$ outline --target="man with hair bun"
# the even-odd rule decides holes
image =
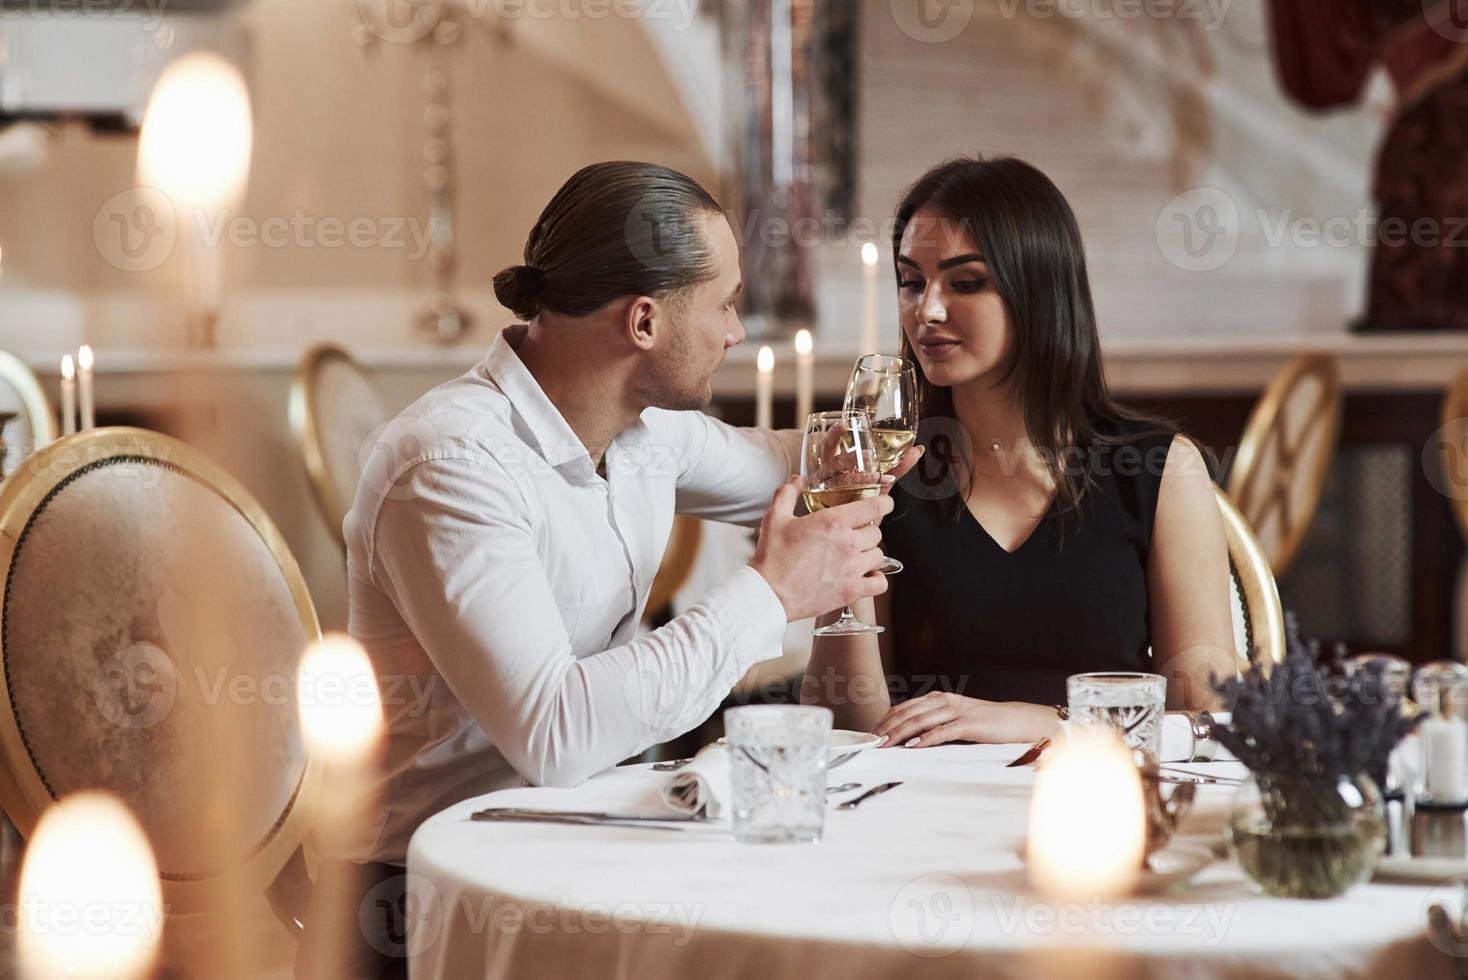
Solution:
[[[388,734],[377,812],[362,840],[330,842],[338,865],[355,868],[365,894],[401,888],[408,840],[422,820],[463,799],[515,785],[570,786],[692,728],[713,712],[752,664],[780,655],[785,625],[885,591],[878,523],[893,505],[885,495],[797,517],[799,433],[737,429],[703,414],[726,352],[745,338],[734,303],[742,285],[736,240],[717,202],[692,179],[645,162],[610,162],[579,170],[552,198],[528,236],[522,263],[494,276],[497,297],[524,322],[505,329],[477,367],[421,397],[388,426],[371,453],[344,529],[348,544],[349,626],[385,680],[406,678],[395,689],[423,694],[384,705]],[[676,513],[760,527],[758,547],[749,565],[668,624],[640,638],[637,628]],[[402,976],[402,929],[389,913],[383,924],[363,915],[362,973]]]

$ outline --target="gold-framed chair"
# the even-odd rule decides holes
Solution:
[[[1215,486],[1215,494],[1222,518],[1230,565],[1230,602],[1235,634],[1236,651],[1241,661],[1241,670],[1247,670],[1252,662],[1251,654],[1256,652],[1265,664],[1281,663],[1286,653],[1284,613],[1274,574],[1263,549],[1244,515],[1224,490]]]
[[[375,431],[392,417],[368,374],[347,350],[336,344],[326,343],[313,346],[302,357],[290,392],[289,417],[292,431],[301,452],[311,489],[319,510],[340,545],[345,549],[343,522],[351,505],[361,474],[361,449]]]
[[[0,351],[0,452],[0,476],[9,474],[21,460],[54,441],[56,437],[56,417],[44,390],[36,376],[24,362],[9,352]]]
[[[245,488],[195,449],[161,434],[130,428],[103,428],[68,437],[41,450],[0,488],[0,568],[6,579],[0,614],[0,762],[0,806],[26,838],[53,802],[80,789],[100,789],[121,797],[142,823],[157,856],[165,904],[173,914],[217,909],[223,894],[266,894],[284,924],[297,932],[309,887],[302,847],[319,778],[302,742],[294,694],[299,657],[321,630],[302,574],[277,528]]]
[[[1299,551],[1320,499],[1337,446],[1344,403],[1338,369],[1333,359],[1312,353],[1295,357],[1281,369],[1266,388],[1247,421],[1225,488],[1255,533],[1276,575],[1283,575]]]
[[[668,607],[677,591],[687,582],[694,568],[702,538],[702,521],[688,516],[679,515],[675,517],[668,544],[661,564],[649,591],[649,596],[644,612],[643,622],[649,622]]]
[[[1457,373],[1446,389],[1441,408],[1441,425],[1437,434],[1441,482],[1437,487],[1447,498],[1455,522],[1464,540],[1468,540],[1468,366]],[[1468,558],[1465,558],[1458,572],[1453,614],[1453,655],[1460,660],[1468,659]]]

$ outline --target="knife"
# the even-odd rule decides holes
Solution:
[[[895,781],[882,784],[846,802],[839,804],[835,809],[844,810],[855,809],[858,805],[870,798],[902,785],[901,781]]]
[[[711,822],[705,817],[658,817],[622,816],[598,812],[576,811],[557,811],[511,808],[489,808],[472,813],[471,819],[478,821],[504,821],[537,822],[598,826],[615,826],[667,830],[683,830],[682,824]]]

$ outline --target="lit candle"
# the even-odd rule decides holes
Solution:
[[[1032,793],[1026,858],[1031,882],[1040,892],[1055,897],[1086,900],[1124,894],[1133,886],[1140,871],[1145,848],[1145,815],[1140,777],[1129,750],[1111,733],[1080,731],[1059,743],[1039,772]]]
[[[156,860],[143,829],[125,805],[110,795],[90,790],[69,796],[43,813],[27,845],[19,884],[17,949],[21,975],[29,980],[108,978],[130,980],[152,975],[164,924],[161,891]]]
[[[61,364],[61,397],[62,431],[64,436],[76,433],[76,389],[75,370],[72,356],[68,354],[63,357]]]
[[[320,768],[321,782],[316,821],[322,842],[348,843],[372,821],[372,771],[382,739],[384,723],[375,673],[365,651],[354,639],[342,634],[329,634],[306,649],[298,671],[297,699],[304,744]],[[312,925],[321,936],[341,939],[314,944],[312,962],[304,965],[304,976],[334,978],[347,976],[348,936],[358,934],[357,915],[362,879],[354,880],[345,871],[342,876],[323,876],[316,887],[321,896],[314,904],[319,920]]]
[[[253,131],[249,93],[238,70],[220,55],[197,51],[169,63],[150,96],[139,140],[137,172],[139,184],[160,190],[172,203],[187,261],[186,313],[191,347],[211,347],[215,345],[214,326],[221,303],[222,263],[217,241],[206,241],[206,230],[222,228],[230,209],[237,205],[245,190],[252,151]]]
[[[814,398],[814,358],[812,337],[808,329],[802,329],[797,332],[794,342],[796,354],[797,379],[796,402],[796,428],[803,428],[807,418],[813,410]]]
[[[93,379],[93,352],[89,345],[83,344],[78,351],[77,368],[80,418],[79,431],[86,431],[95,427],[95,417]]]
[[[862,247],[864,290],[864,301],[859,354],[878,353],[877,275],[879,258],[878,247],[873,243],[867,242]]]
[[[756,427],[769,430],[773,425],[773,386],[774,352],[770,346],[762,346],[758,352],[757,361],[756,396]]]

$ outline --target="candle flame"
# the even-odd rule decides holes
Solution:
[[[166,193],[177,206],[205,209],[227,208],[237,202],[246,184],[252,148],[251,102],[243,78],[235,67],[217,54],[198,51],[175,60],[163,71],[149,100],[140,137],[138,156],[138,182]]]
[[[863,244],[861,251],[862,259],[865,265],[869,266],[874,266],[878,264],[879,260],[879,251],[876,245],[872,242],[868,242]]]
[[[113,796],[89,790],[69,796],[43,814],[27,846],[19,888],[19,933],[17,941],[21,975],[27,978],[139,978],[151,975],[163,929],[161,889],[155,858],[144,831],[128,808]]]
[[[63,356],[61,363],[61,375],[63,380],[70,381],[74,379],[75,373],[75,369],[72,355],[68,354]]]
[[[759,351],[757,357],[757,369],[759,373],[767,374],[773,371],[775,359],[774,350],[769,346],[762,346]]]
[[[78,351],[77,360],[77,365],[80,372],[84,373],[92,371],[94,358],[93,352],[89,345],[83,344]]]
[[[797,353],[801,355],[807,355],[811,353],[813,348],[813,343],[812,336],[809,330],[805,329],[801,329],[796,334],[794,340],[794,345]]]
[[[299,666],[297,697],[303,735],[309,751],[319,754],[328,764],[356,764],[365,760],[380,738],[383,726],[381,703],[374,670],[366,653],[359,643],[344,634],[327,634],[322,640],[308,647]]]
[[[1056,896],[1089,899],[1122,894],[1131,889],[1140,871],[1145,845],[1145,815],[1140,776],[1129,750],[1112,732],[1079,730],[1059,744],[1039,773],[1032,794],[1027,852],[1030,878],[1039,891]]]

